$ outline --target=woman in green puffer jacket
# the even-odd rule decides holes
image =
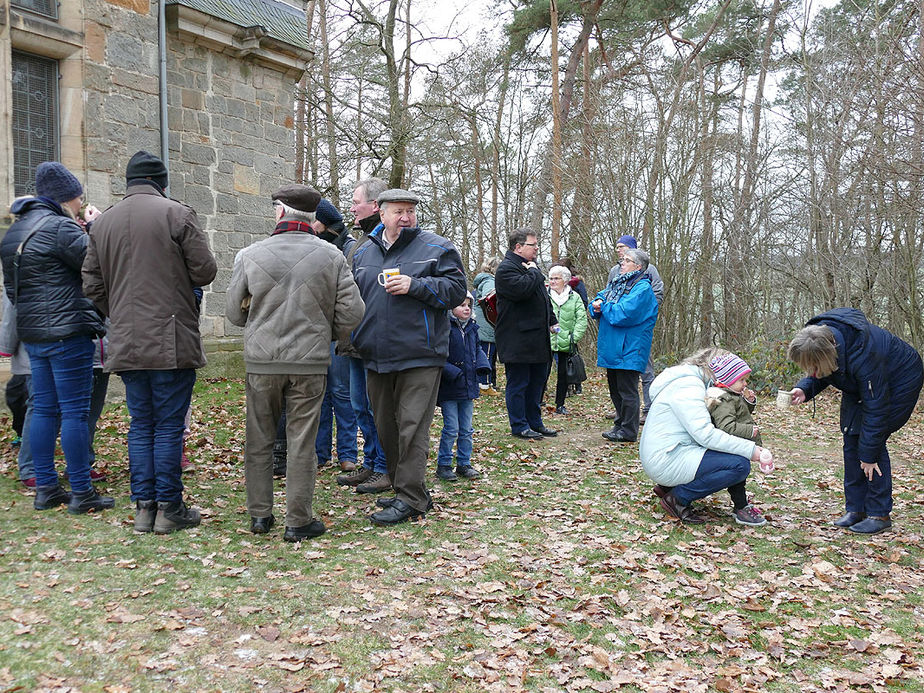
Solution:
[[[558,365],[558,374],[555,399],[556,413],[567,414],[564,404],[568,385],[567,380],[566,357],[573,350],[584,335],[587,327],[587,315],[584,304],[580,296],[570,288],[571,273],[566,267],[555,265],[549,271],[549,291],[552,305],[560,330],[550,335],[551,347]]]

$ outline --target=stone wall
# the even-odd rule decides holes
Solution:
[[[294,178],[293,76],[253,61],[190,42],[168,30],[168,103],[170,196],[195,208],[220,268],[215,281],[206,291],[202,323],[203,336],[221,336],[240,333],[224,319],[224,296],[236,252],[272,230],[272,211],[269,194]],[[86,92],[85,140],[87,165],[87,190],[90,201],[102,207],[117,201],[125,191],[124,168],[131,155],[140,148],[160,154],[157,35],[157,6],[147,0],[85,0]]]

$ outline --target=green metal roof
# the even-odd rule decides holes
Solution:
[[[302,49],[309,50],[305,12],[276,0],[166,0],[166,4],[187,7],[242,27],[263,26],[271,37],[283,42]]]

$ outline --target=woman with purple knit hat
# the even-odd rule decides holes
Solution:
[[[113,498],[98,495],[91,482],[89,457],[88,422],[93,375],[94,337],[105,333],[103,318],[82,291],[81,269],[88,245],[88,236],[75,220],[80,210],[83,194],[82,185],[70,171],[58,162],[45,162],[36,167],[36,196],[17,200],[10,211],[18,217],[0,243],[6,294],[16,307],[17,332],[26,347],[31,363],[34,407],[30,434],[36,481],[35,509],[43,511],[67,503],[69,513],[79,514],[113,507]],[[62,443],[72,493],[61,487],[54,460],[59,412]]]

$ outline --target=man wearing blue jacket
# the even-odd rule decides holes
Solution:
[[[377,198],[382,224],[372,232],[368,241],[353,256],[353,273],[366,307],[365,316],[351,337],[367,368],[367,388],[395,497],[376,501],[382,509],[369,517],[375,525],[393,525],[422,517],[433,505],[425,483],[430,427],[433,418],[442,368],[448,355],[449,311],[466,299],[466,281],[458,251],[450,241],[417,227],[416,208],[420,200],[415,193],[399,189],[384,190]]]

